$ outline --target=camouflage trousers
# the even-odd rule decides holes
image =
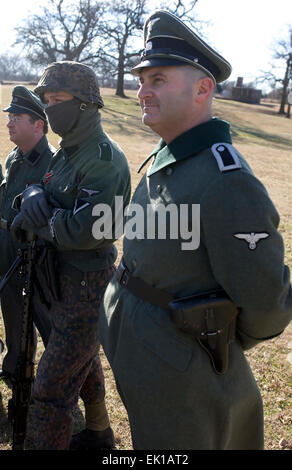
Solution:
[[[59,273],[60,291],[60,301],[52,301],[51,314],[52,327],[49,341],[39,363],[33,388],[27,426],[26,448],[40,450],[64,450],[69,448],[72,430],[72,411],[78,401],[79,393],[84,402],[100,402],[104,400],[105,392],[103,371],[99,355],[99,307],[105,290],[108,283],[115,271],[114,267],[96,272],[90,272],[84,273],[67,264],[61,268]]]

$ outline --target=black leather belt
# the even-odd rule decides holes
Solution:
[[[228,368],[229,345],[235,338],[236,317],[239,312],[235,305],[227,296],[223,290],[219,290],[207,293],[194,295],[183,299],[177,299],[176,301],[172,295],[148,284],[144,281],[132,275],[122,260],[117,270],[117,279],[119,283],[130,291],[139,298],[164,309],[168,309],[173,323],[180,331],[191,336],[193,340],[198,340],[203,349],[208,353],[213,367],[216,373],[221,374],[225,373]]]
[[[133,276],[125,265],[122,259],[117,270],[117,278],[118,282],[129,290],[135,295],[142,299],[155,305],[161,308],[168,308],[170,302],[174,299],[173,295],[166,292],[157,288],[153,287],[144,281],[140,279]]]

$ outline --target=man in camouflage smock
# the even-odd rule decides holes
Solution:
[[[5,173],[0,184],[0,256],[1,260],[0,267],[0,277],[4,276],[13,262],[17,255],[17,250],[23,246],[13,240],[9,230],[12,222],[17,212],[13,205],[14,198],[18,195],[30,184],[39,183],[48,166],[55,149],[48,142],[46,136],[48,126],[43,104],[37,95],[23,85],[17,85],[12,92],[12,100],[9,106],[3,110],[7,115],[8,121],[7,126],[9,133],[10,139],[16,146],[8,155],[5,162]],[[3,360],[2,370],[0,376],[5,379],[11,379],[15,371],[19,353],[22,329],[22,316],[23,308],[22,293],[24,281],[22,276],[17,271],[6,286],[1,296],[1,307],[5,328],[6,343],[7,351]],[[47,343],[50,331],[50,323],[46,306],[41,302],[37,290],[34,300],[34,321],[45,345]]]
[[[15,224],[15,234],[20,226],[32,230],[51,247],[55,249],[57,286],[52,279],[45,284],[50,287],[52,330],[48,345],[40,361],[32,394],[32,404],[28,424],[28,437],[31,447],[38,449],[69,449],[71,434],[72,410],[77,401],[79,392],[86,405],[86,429],[71,442],[71,449],[113,446],[113,437],[104,400],[105,393],[102,369],[98,352],[99,344],[99,305],[107,284],[114,272],[114,262],[117,255],[113,237],[94,237],[92,232],[94,220],[93,209],[97,204],[106,204],[114,210],[115,196],[123,197],[124,205],[128,203],[130,195],[130,174],[126,159],[120,148],[106,135],[101,126],[99,109],[103,106],[95,74],[91,68],[79,63],[64,61],[48,65],[35,90],[47,105],[46,111],[52,130],[61,136],[60,148],[55,154],[41,184],[29,187],[22,195],[21,212]]]
[[[114,373],[119,391],[127,410],[135,449],[193,449],[198,450],[263,449],[263,411],[260,393],[243,351],[266,339],[279,335],[292,319],[292,294],[289,268],[284,265],[284,247],[282,238],[278,230],[279,216],[263,185],[253,174],[248,164],[232,145],[228,123],[213,117],[211,105],[214,85],[228,78],[231,69],[229,64],[172,14],[158,10],[148,18],[145,24],[145,49],[141,62],[132,71],[140,76],[139,98],[144,122],[163,138],[141,167],[154,158],[135,191],[131,204],[136,212],[140,209],[141,217],[134,220],[139,227],[134,238],[131,205],[125,229],[123,260],[105,293],[100,320],[101,342]],[[166,219],[164,233],[153,229],[153,215],[161,222]],[[169,208],[169,218],[159,219],[160,207]]]

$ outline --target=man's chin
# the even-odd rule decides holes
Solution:
[[[148,126],[150,127],[155,126],[156,122],[155,118],[152,116],[148,114],[143,114],[142,116],[142,120],[143,124]]]

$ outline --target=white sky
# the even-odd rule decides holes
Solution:
[[[272,41],[288,34],[288,25],[292,25],[292,0],[199,0],[196,9],[199,19],[211,21],[207,30],[208,42],[232,64],[233,72],[230,78],[235,80],[238,76],[243,76],[246,83],[261,74],[261,70],[268,70],[272,59]],[[44,0],[37,1],[33,0],[1,0],[0,29],[0,53],[5,52],[13,41],[15,35],[13,28],[30,13],[37,13],[40,5],[49,4]],[[157,0],[151,0],[155,8],[160,4]]]

